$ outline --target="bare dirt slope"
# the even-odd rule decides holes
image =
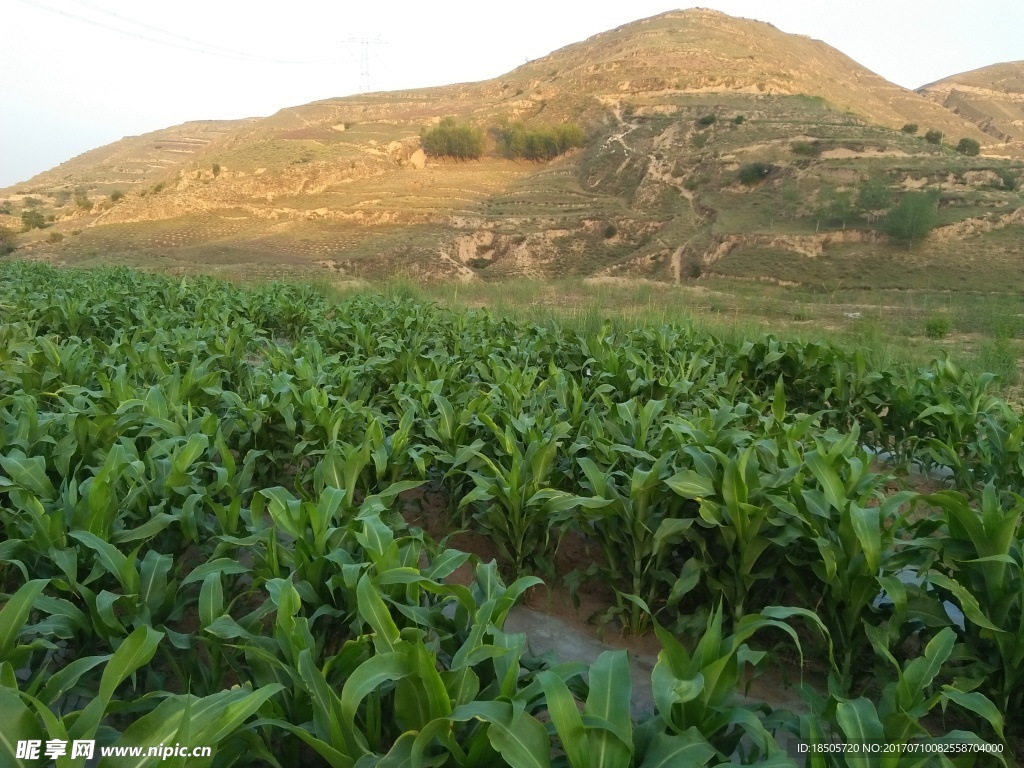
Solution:
[[[975,123],[990,136],[1000,141],[1020,147],[1024,146],[1024,60],[997,64],[952,76],[918,89],[921,94]]]

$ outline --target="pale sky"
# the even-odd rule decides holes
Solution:
[[[12,185],[87,150],[122,138],[195,119],[224,119],[269,115],[281,108],[360,91],[360,46],[345,39],[378,38],[384,43],[370,48],[371,90],[394,90],[492,78],[565,45],[628,22],[691,4],[650,0],[520,0],[505,2],[306,0],[229,2],[225,0],[2,0],[3,35],[0,49],[0,187]],[[856,0],[704,0],[698,5],[772,23],[781,30],[819,38],[890,80],[912,89],[949,75],[998,62],[1024,59],[1024,0]]]

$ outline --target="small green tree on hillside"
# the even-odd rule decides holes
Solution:
[[[520,158],[539,161],[552,159],[572,148],[586,146],[586,136],[582,128],[576,123],[564,123],[552,125],[527,126],[523,123],[518,121],[511,124],[502,124],[495,131],[503,153],[506,157],[516,159]]]
[[[436,127],[421,132],[421,142],[424,152],[428,155],[436,157],[451,157],[457,159],[478,159],[483,151],[484,135],[482,130],[467,123],[458,123],[453,117],[445,117]]]
[[[859,187],[857,192],[856,207],[859,213],[865,217],[870,223],[876,220],[881,214],[889,209],[892,204],[892,191],[887,183],[882,179],[873,177]]]
[[[822,220],[833,223],[841,222],[844,231],[846,227],[846,221],[854,214],[853,197],[852,191],[848,190],[841,191],[831,186],[824,186],[819,190],[818,201],[815,211],[817,222],[816,231]]]
[[[16,233],[11,229],[6,227],[0,226],[0,256],[9,254],[16,249]]]
[[[37,210],[28,210],[22,212],[21,216],[22,222],[22,231],[26,232],[37,228],[41,229],[47,226],[45,218],[42,212]]]
[[[910,134],[916,134],[918,130],[918,125],[915,123],[908,123],[903,126],[901,130],[905,133]]]
[[[925,140],[929,143],[937,145],[941,143],[943,137],[943,133],[938,130],[932,129],[927,131],[925,135]]]
[[[973,139],[964,137],[966,138],[961,138],[956,148],[957,152],[966,156],[977,156],[980,152],[980,143]]]
[[[937,204],[938,194],[930,192],[907,192],[897,206],[890,211],[883,223],[883,229],[892,239],[908,243],[908,250],[912,249],[914,243],[924,239],[938,223]]]

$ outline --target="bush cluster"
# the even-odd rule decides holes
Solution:
[[[576,123],[564,123],[552,125],[527,126],[519,121],[498,130],[498,138],[503,154],[508,158],[535,160],[548,160],[558,156],[572,148],[585,146],[586,137],[582,128]]]
[[[421,132],[421,143],[425,154],[436,157],[449,157],[457,159],[478,159],[483,152],[484,140],[484,135],[482,130],[467,123],[459,123],[454,118],[448,117],[441,120],[437,127]]]
[[[956,148],[957,152],[966,156],[977,156],[980,152],[980,143],[973,139],[964,137],[966,138],[961,138]]]
[[[739,181],[745,185],[752,186],[758,184],[767,178],[774,170],[774,166],[770,164],[756,162],[744,165],[739,169],[738,176]]]
[[[16,249],[16,234],[11,228],[0,226],[0,256],[9,254]]]

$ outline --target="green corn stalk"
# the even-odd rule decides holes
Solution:
[[[946,530],[935,531],[939,538],[929,539],[928,544],[936,548],[938,561],[926,577],[928,583],[957,604],[965,615],[965,628],[961,634],[971,656],[970,673],[979,680],[981,688],[1007,716],[1024,713],[1024,528],[1024,500],[1018,494],[998,494],[991,482],[984,489],[978,510],[961,493],[945,491],[925,496],[924,501],[943,510]]]
[[[667,486],[688,497],[713,493],[714,489],[706,479],[695,474],[667,477],[671,454],[665,454],[648,469],[635,466],[631,476],[601,469],[593,460],[584,457],[577,460],[585,476],[580,486],[593,497],[607,500],[607,506],[579,511],[576,523],[585,535],[598,542],[604,551],[605,563],[594,571],[616,591],[615,613],[624,617],[624,627],[633,635],[643,634],[650,616],[636,600],[653,607],[663,603],[670,609],[697,585],[701,574],[701,562],[690,557],[678,573],[671,569],[670,560],[693,522],[692,518],[674,517],[673,496],[666,491]],[[627,585],[628,591],[619,588],[620,583]]]
[[[939,705],[944,710],[950,705],[979,717],[1001,738],[1003,734],[1003,716],[994,704],[981,694],[952,685],[935,686],[935,681],[953,652],[956,636],[951,628],[939,632],[925,647],[923,655],[901,666],[888,650],[885,635],[876,629],[869,630],[875,651],[896,671],[896,679],[886,684],[877,704],[864,697],[850,699],[833,692],[825,698],[804,685],[802,693],[812,712],[800,717],[801,736],[814,744],[827,743],[830,736],[838,736],[846,743],[878,745],[928,744],[970,744],[983,746],[987,743],[973,732],[958,729],[936,737],[926,723],[926,716]],[[827,764],[821,754],[809,759],[810,765],[879,766],[886,768],[905,768],[935,764],[935,753],[908,750],[876,754],[832,754]],[[1007,765],[1002,753],[964,752],[964,764]],[[947,759],[940,764],[954,764]]]

